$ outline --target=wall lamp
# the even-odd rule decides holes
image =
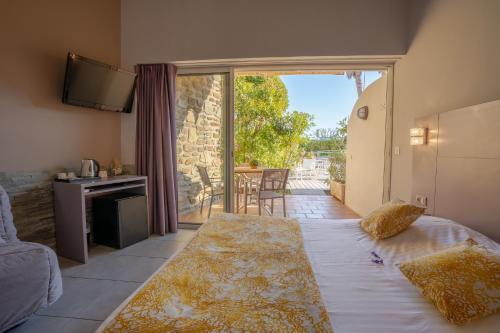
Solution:
[[[428,128],[411,128],[410,131],[410,144],[413,145],[424,145],[428,143]]]

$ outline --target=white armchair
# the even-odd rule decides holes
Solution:
[[[299,167],[294,170],[295,172],[295,177],[301,180],[305,179],[306,178],[312,178],[316,176],[315,160],[313,159],[304,159]]]

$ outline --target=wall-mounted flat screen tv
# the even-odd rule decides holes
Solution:
[[[71,53],[68,54],[64,86],[62,102],[66,104],[119,112],[131,112],[134,94],[136,74],[120,69],[115,66],[106,64]]]

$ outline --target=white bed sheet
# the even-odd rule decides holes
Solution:
[[[500,313],[462,326],[455,326],[446,321],[440,314],[399,271],[396,264],[407,259],[427,254],[465,240],[470,237],[494,251],[498,253],[500,246],[486,237],[472,230],[448,220],[434,217],[422,217],[407,230],[398,236],[382,241],[375,242],[360,229],[358,220],[342,220],[301,223],[305,249],[310,261],[335,333],[376,332],[386,333],[397,332],[443,332],[464,332],[485,333],[500,332]],[[373,263],[372,250],[383,259],[384,265]]]

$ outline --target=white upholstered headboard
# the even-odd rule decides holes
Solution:
[[[448,218],[470,227],[484,234],[500,243],[500,100],[440,113],[417,119],[414,123],[416,127],[429,127],[429,141],[428,145],[413,146],[413,177],[412,200],[416,204],[416,195],[422,195],[427,197],[427,213],[437,216]]]

